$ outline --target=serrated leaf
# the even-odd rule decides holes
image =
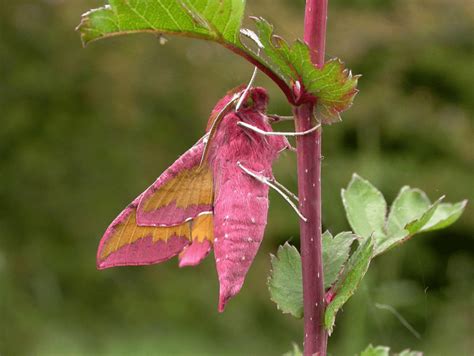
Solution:
[[[298,318],[303,317],[303,296],[301,256],[295,247],[286,243],[282,246],[280,246],[277,252],[277,256],[271,256],[272,271],[268,280],[268,285],[272,300],[276,303],[279,309],[284,313],[289,313]],[[343,232],[333,237],[328,230],[322,236],[324,274],[325,289],[329,288],[337,279],[344,265],[348,259],[351,244],[355,240],[356,236],[350,232]]]
[[[170,33],[236,44],[240,43],[239,34],[245,6],[245,0],[222,0],[218,1],[206,0],[109,0],[109,4],[103,7],[89,11],[82,16],[82,21],[78,28],[81,34],[82,40],[86,44],[97,39],[121,34],[143,32]]]
[[[271,258],[272,271],[268,280],[268,285],[272,301],[276,303],[279,309],[284,313],[289,313],[297,318],[303,317],[303,298],[302,275],[301,257],[298,251],[295,247],[287,243],[279,247],[277,252],[277,256],[272,255]]]
[[[145,32],[159,34],[165,33],[198,38],[218,42],[256,65],[272,78],[283,91],[292,104],[300,104],[301,98],[310,95],[318,98],[317,117],[323,122],[331,122],[339,120],[339,113],[347,109],[351,104],[355,95],[358,76],[353,77],[340,61],[334,59],[328,62],[320,70],[311,63],[309,46],[298,40],[291,48],[281,39],[278,45],[274,45],[273,27],[260,17],[256,22],[259,30],[259,35],[248,29],[240,29],[245,8],[245,0],[109,0],[108,4],[100,8],[94,9],[83,14],[81,23],[78,27],[84,44],[103,38],[124,34]],[[240,39],[241,33],[256,42],[266,55],[265,59],[258,56],[255,52],[243,45]],[[306,94],[300,97],[294,95],[292,87],[297,81]]]
[[[370,344],[365,350],[361,352],[360,356],[389,356],[390,348],[385,346],[378,346],[374,347],[374,346]]]
[[[311,55],[309,47],[301,41],[297,41],[291,46],[280,37],[274,35],[272,25],[262,18],[254,18],[258,32],[258,41],[254,36],[250,36],[253,32],[245,29],[243,34],[255,41],[266,57],[265,62],[284,80],[291,85],[299,84],[304,92],[312,96],[317,97],[316,116],[322,123],[332,123],[340,120],[340,113],[346,110],[350,107],[357,92],[357,83],[359,76],[353,76],[349,70],[345,69],[343,63],[337,59],[330,60],[321,68],[315,67],[311,60]]]
[[[348,220],[354,232],[358,235],[366,239],[373,235],[376,240],[385,236],[384,229],[387,204],[381,192],[377,189],[369,182],[356,174],[354,174],[347,188],[342,190],[342,198]]]
[[[459,219],[463,212],[467,204],[467,200],[465,200],[454,204],[448,203],[443,203],[438,206],[433,215],[429,220],[423,227],[420,231],[431,231],[441,229],[449,226]]]
[[[331,334],[334,326],[336,314],[341,308],[355,292],[357,288],[367,271],[374,252],[374,242],[372,237],[369,237],[360,245],[350,258],[345,267],[341,276],[332,289],[335,296],[331,303],[327,306],[324,317],[324,324],[330,335]]]
[[[293,343],[293,349],[290,351],[289,351],[282,355],[284,356],[303,356],[303,353],[299,347],[296,343]]]
[[[322,236],[323,259],[324,275],[324,285],[327,290],[335,282],[343,266],[349,258],[350,248],[357,236],[350,232],[344,232],[340,233],[334,237],[332,235],[328,230]]]

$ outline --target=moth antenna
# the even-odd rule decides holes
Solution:
[[[291,200],[278,186],[274,184],[266,177],[249,169],[241,164],[240,162],[237,162],[237,166],[241,169],[246,173],[260,182],[267,185],[272,188],[279,193],[294,210],[297,214],[303,221],[307,222],[307,218],[304,217],[297,207]]]
[[[294,119],[294,116],[284,116],[273,114],[269,115],[268,116],[269,120],[270,118],[270,123],[276,123],[285,121],[289,121]]]
[[[240,121],[236,124],[242,127],[244,127],[253,131],[260,134],[267,136],[288,136],[292,137],[299,136],[303,136],[311,133],[317,130],[321,127],[321,123],[315,126],[308,130],[300,132],[276,132],[270,131],[272,132],[262,130],[259,128],[244,122]]]
[[[216,131],[218,126],[222,120],[225,114],[228,110],[235,102],[241,95],[241,93],[236,93],[228,103],[220,110],[212,124],[212,125],[209,131],[206,135],[204,151],[201,159],[200,166],[204,162],[208,155],[209,151],[209,143],[213,137]]]
[[[209,132],[205,133],[193,146],[196,146],[202,142],[205,144],[207,144],[209,137]]]
[[[254,82],[258,71],[258,68],[255,66],[250,80],[247,86],[240,97],[239,101],[237,102],[235,110],[236,112],[239,111],[240,108],[242,104]]]

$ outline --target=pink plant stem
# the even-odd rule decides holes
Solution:
[[[304,310],[304,356],[310,355],[325,356],[327,347],[327,333],[324,328],[323,321],[325,306],[322,255],[321,228],[321,129],[313,133],[297,137],[297,146],[298,180],[300,209],[308,222],[300,221],[300,230],[302,263]],[[324,66],[324,60],[327,13],[327,0],[306,0],[304,39],[312,51],[312,62],[319,67]],[[315,104],[306,103],[294,108],[296,131],[307,131],[316,123],[312,120],[312,112]]]

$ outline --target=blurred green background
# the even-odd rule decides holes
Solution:
[[[103,5],[104,1],[18,0],[0,3],[0,355],[144,355],[197,354],[278,355],[290,349],[292,342],[302,341],[302,322],[280,313],[269,299],[266,284],[271,252],[287,239],[298,246],[297,218],[279,197],[272,193],[267,234],[241,293],[231,301],[224,314],[217,314],[217,280],[212,257],[197,268],[179,270],[175,260],[159,266],[113,269],[99,272],[95,268],[95,254],[99,239],[110,221],[172,162],[202,135],[209,111],[226,90],[248,80],[253,67],[214,44],[173,37],[162,47],[154,36],[140,35],[105,40],[83,49],[74,30],[83,11]],[[355,73],[362,73],[359,94],[352,109],[343,115],[344,122],[324,129],[324,227],[335,233],[347,228],[339,193],[355,171],[375,183],[391,202],[401,186],[406,184],[424,189],[433,200],[446,193],[448,202],[474,197],[474,124],[474,7],[471,0],[330,0],[327,48],[328,56],[340,56]],[[473,208],[470,204],[462,218],[449,229],[421,236],[375,260],[362,287],[339,315],[329,351],[334,355],[354,355],[369,343],[390,345],[394,351],[409,347],[423,351],[428,355],[473,355],[474,295]],[[304,0],[249,0],[247,14],[263,15],[275,24],[278,33],[289,39],[301,36]],[[296,191],[295,156],[286,152],[277,163],[274,171],[283,183]],[[270,112],[287,114],[291,113],[277,87],[261,75],[257,84],[267,86],[271,94]],[[376,308],[377,303],[390,305],[420,333],[419,340],[389,311]]]

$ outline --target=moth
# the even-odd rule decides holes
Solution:
[[[102,269],[119,266],[144,265],[159,263],[178,255],[180,267],[198,265],[213,249],[220,287],[218,310],[223,311],[228,300],[240,291],[247,273],[262,241],[267,220],[269,186],[273,186],[282,193],[273,183],[272,164],[282,151],[291,147],[284,133],[273,133],[271,125],[271,118],[266,114],[268,95],[265,88],[249,86],[245,88],[241,86],[229,92],[217,103],[210,116],[206,131],[206,135],[180,157],[148,188],[123,210],[107,229],[101,240],[97,254],[97,268]]]

